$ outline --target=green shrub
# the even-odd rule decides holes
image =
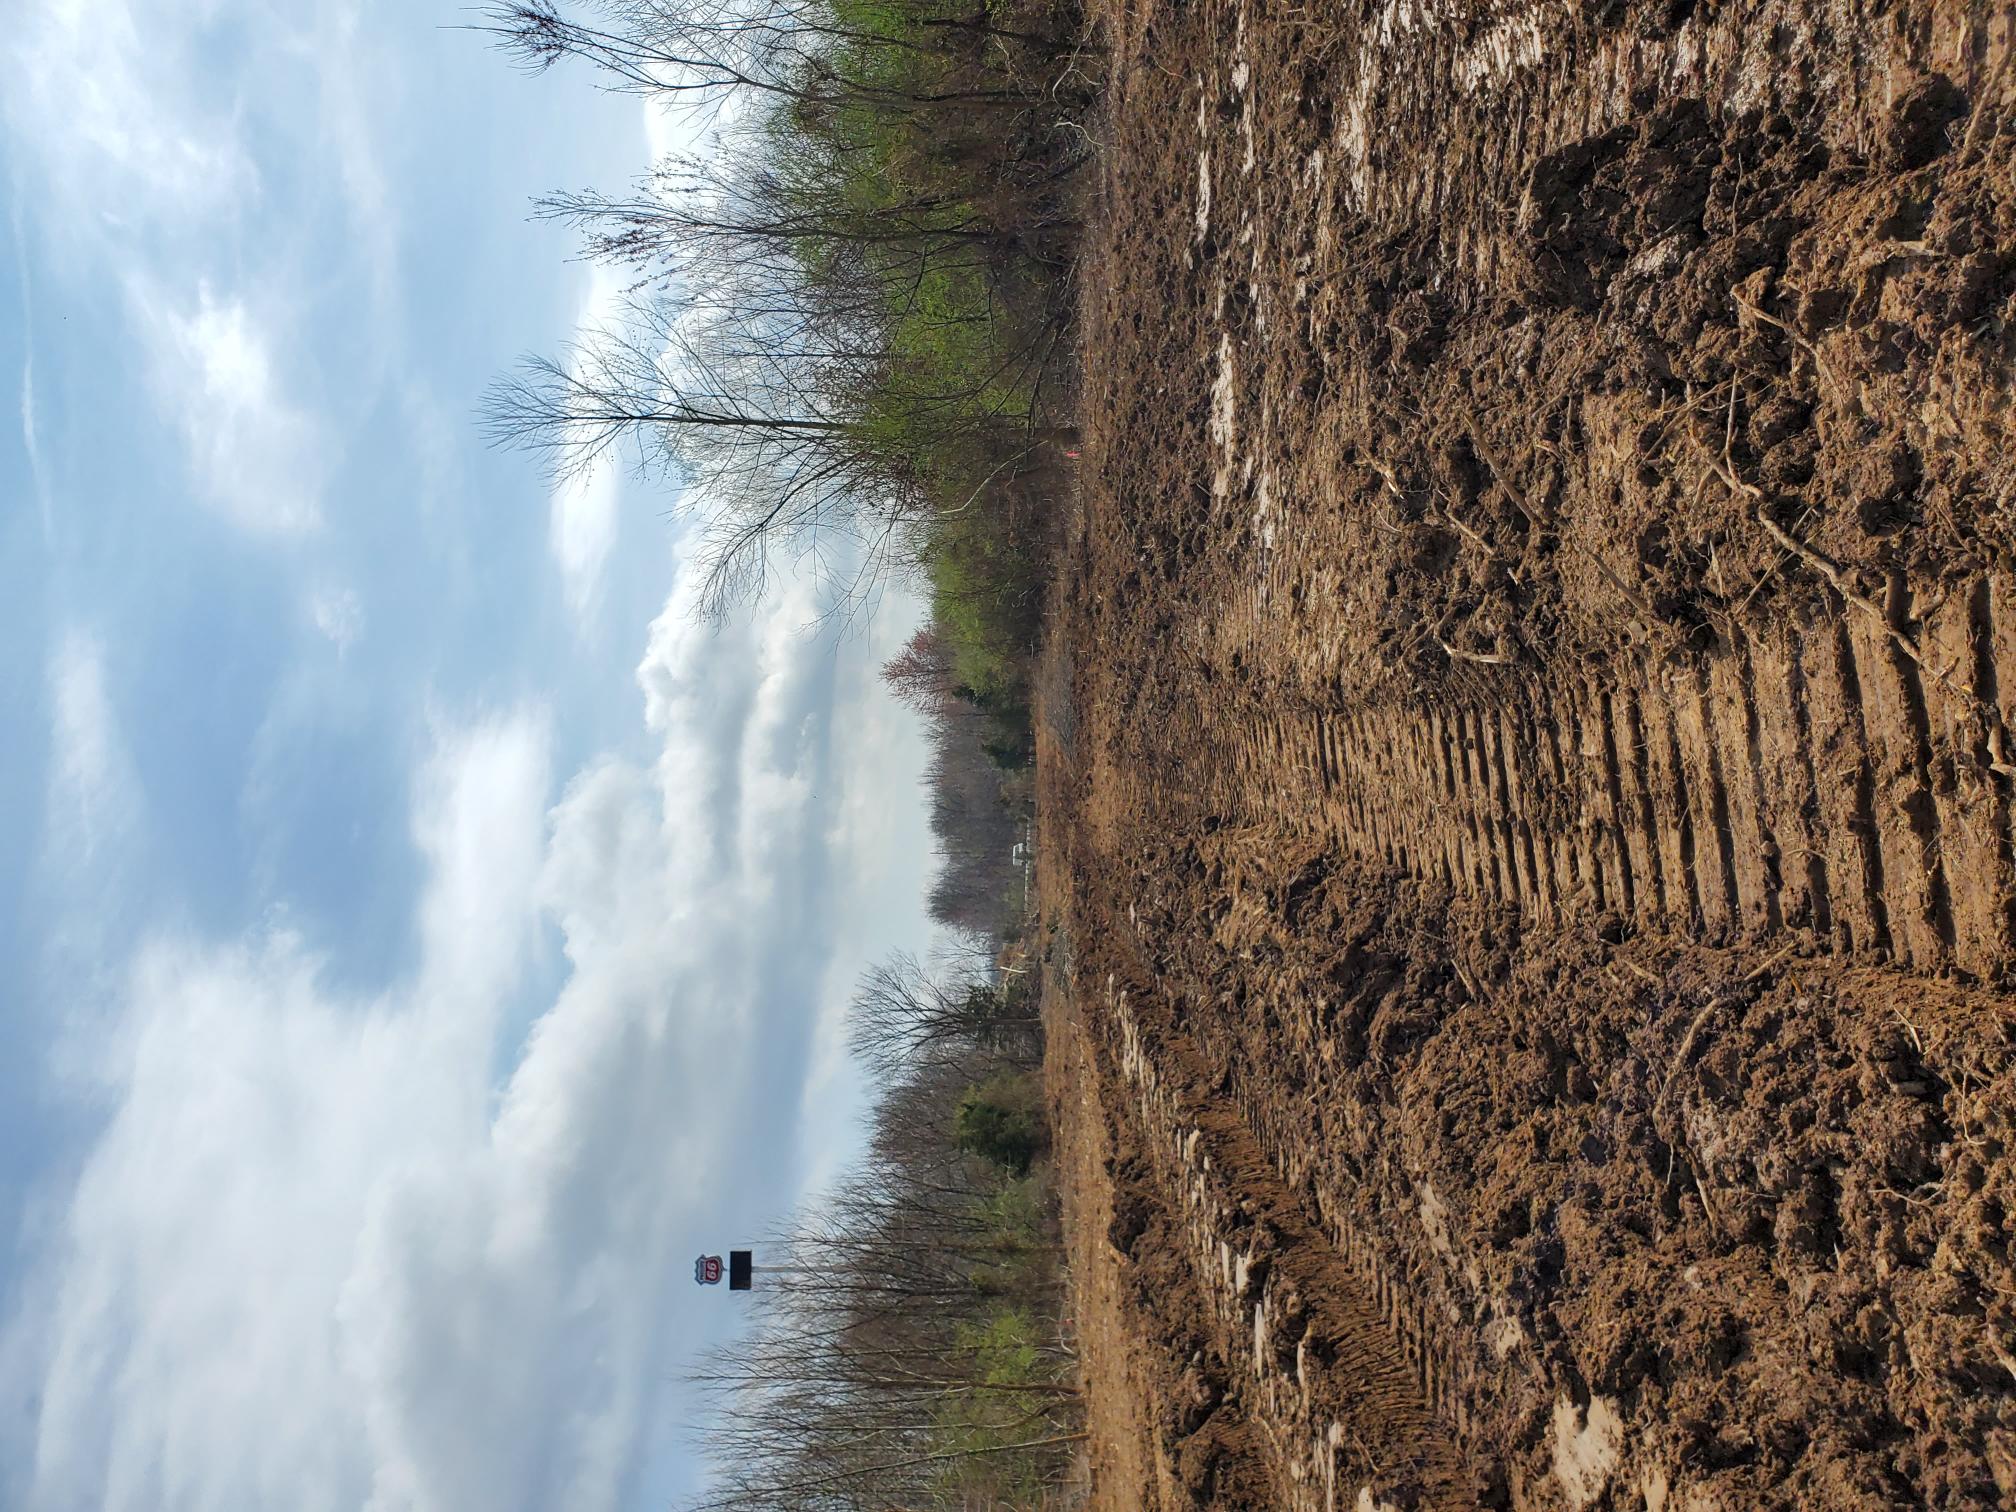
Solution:
[[[1023,1073],[1001,1073],[968,1089],[958,1103],[954,1123],[954,1141],[959,1150],[989,1161],[1020,1177],[1026,1174],[1046,1139],[1035,1078]]]

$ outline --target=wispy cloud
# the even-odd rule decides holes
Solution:
[[[158,402],[180,433],[198,483],[206,497],[242,528],[262,534],[295,534],[315,528],[321,521],[321,494],[328,470],[328,442],[319,423],[280,391],[268,329],[241,298],[218,298],[205,283],[186,303],[137,279],[132,286],[132,303],[146,343]]]
[[[379,133],[382,123],[368,84],[393,72],[392,39],[380,23],[365,21],[359,0],[321,0],[301,39],[317,75],[320,138],[333,158],[337,178],[349,207],[351,225],[369,273],[376,316],[390,327],[397,317],[400,297],[397,281],[401,221],[391,186],[383,168]]]
[[[562,579],[569,606],[580,629],[589,625],[600,599],[603,574],[619,533],[620,478],[611,460],[604,457],[587,469],[555,481],[550,504],[550,549]]]
[[[10,230],[15,256],[24,353],[20,380],[19,413],[24,452],[27,459],[45,548],[54,540],[54,521],[50,488],[43,462],[35,382],[35,309],[33,281],[25,243],[25,222],[18,188],[10,194],[9,214]]]
[[[25,455],[29,465],[31,486],[34,490],[43,540],[46,546],[54,537],[54,524],[51,498],[42,458],[36,402],[34,361],[32,350],[24,359],[20,381],[19,414]]]
[[[339,658],[345,656],[362,634],[364,626],[364,614],[361,600],[353,589],[324,586],[311,593],[308,603],[309,618],[315,629],[333,645]]]
[[[313,527],[333,461],[329,435],[307,406],[308,357],[299,241],[271,220],[275,212],[253,143],[299,132],[328,152],[349,213],[351,245],[368,265],[380,324],[391,323],[398,224],[379,165],[364,89],[354,0],[320,0],[308,9],[249,17],[259,50],[282,66],[238,89],[219,90],[205,42],[227,19],[218,0],[64,0],[31,8],[0,45],[0,107],[36,209],[36,230],[78,276],[116,283],[163,416],[181,440],[199,493],[235,523],[261,534],[289,534]],[[276,97],[297,65],[320,82],[308,111]]]
[[[204,0],[151,0],[137,8],[126,0],[62,0],[27,8],[9,25],[6,115],[11,128],[38,160],[37,195],[74,239],[177,237],[230,214],[258,189],[258,174],[235,123],[232,101],[204,87],[190,47],[218,8]]]
[[[47,848],[52,858],[66,871],[81,870],[100,860],[106,847],[128,828],[138,808],[138,787],[133,764],[108,688],[103,647],[90,633],[74,630],[61,634],[47,664],[47,677],[51,714]]]

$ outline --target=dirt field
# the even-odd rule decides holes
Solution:
[[[1114,0],[1103,196],[1087,270],[1084,475],[1040,699],[1040,895],[1051,933],[1055,1089],[1100,1506],[1647,1508],[1651,1511],[2016,1505],[2016,1165],[2016,461],[2010,408],[2016,361],[2016,10],[2004,5],[1312,3]]]

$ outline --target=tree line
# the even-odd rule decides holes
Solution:
[[[865,605],[895,575],[922,583],[930,620],[883,674],[926,722],[932,826],[943,858],[931,911],[965,943],[953,962],[890,961],[863,980],[852,1009],[853,1047],[879,1091],[861,1168],[766,1245],[765,1262],[786,1268],[751,1338],[708,1359],[710,1507],[807,1509],[986,1508],[1043,1505],[1069,1469],[1079,1423],[1038,1077],[1043,1042],[1030,978],[998,970],[995,950],[1019,929],[1021,868],[1010,855],[1030,811],[1028,665],[1039,628],[1055,501],[1076,453],[1071,339],[1078,186],[1102,61],[1073,0],[510,0],[479,11],[478,30],[533,72],[571,64],[674,115],[693,145],[631,185],[555,192],[534,207],[627,281],[622,312],[566,350],[530,359],[489,393],[484,418],[493,442],[532,453],[558,478],[613,465],[661,476],[697,527],[706,614],[727,614],[786,570],[813,573],[840,614]]]
[[[492,391],[485,415],[494,440],[531,451],[562,475],[616,458],[673,476],[704,525],[709,610],[718,612],[758,591],[785,561],[826,573],[842,601],[859,598],[895,568],[924,572],[937,617],[982,685],[1010,691],[1034,630],[1031,579],[1040,575],[1046,505],[1076,440],[1070,420],[1070,266],[1079,228],[1073,182],[1090,154],[1080,121],[1095,95],[1098,49],[1085,41],[1075,8],[1039,0],[676,0],[535,0],[491,6],[480,28],[531,69],[584,62],[606,86],[647,96],[691,124],[699,151],[661,163],[637,185],[552,194],[536,210],[578,231],[586,254],[632,277],[624,317],[559,355],[534,359]]]
[[[1028,706],[1015,690],[977,689],[962,680],[956,650],[939,622],[924,625],[883,669],[883,678],[898,698],[923,719],[929,750],[927,777],[930,822],[941,864],[930,898],[931,915],[940,923],[980,937],[1004,938],[1019,929],[1022,911],[1018,888],[1023,868],[1010,855],[1033,812],[1033,742]]]
[[[711,1395],[702,1441],[715,1481],[698,1508],[830,1512],[907,1508],[993,1509],[1045,1505],[1069,1477],[1075,1445],[1084,1438],[1064,1306],[1060,1247],[1044,1162],[1045,1124],[1036,1075],[1043,1047],[1032,989],[994,981],[982,953],[934,967],[900,956],[869,973],[852,1004],[852,1047],[883,1085],[861,1167],[765,1246],[764,1305],[750,1337],[710,1355],[696,1375]]]
[[[920,580],[931,604],[920,667],[890,680],[927,721],[932,821],[943,859],[931,906],[941,923],[995,934],[1020,911],[1012,848],[1031,807],[1027,668],[1039,633],[1057,496],[1076,452],[1072,422],[1071,261],[1079,228],[1074,186],[1091,146],[1078,121],[1093,101],[1101,56],[1068,0],[514,0],[483,11],[479,29],[530,69],[584,63],[606,87],[645,96],[689,124],[695,151],[663,161],[635,185],[556,192],[536,202],[536,213],[575,229],[585,254],[631,279],[623,312],[564,351],[528,360],[489,393],[484,420],[494,441],[533,453],[558,477],[625,463],[673,482],[677,507],[696,517],[702,612],[719,616],[759,594],[782,569],[815,575],[838,616],[862,607],[894,576]]]

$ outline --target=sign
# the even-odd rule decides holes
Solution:
[[[726,1278],[729,1289],[735,1291],[751,1291],[753,1284],[753,1252],[748,1250],[731,1250],[725,1263],[720,1255],[702,1255],[695,1260],[695,1281],[702,1286],[718,1285]]]

